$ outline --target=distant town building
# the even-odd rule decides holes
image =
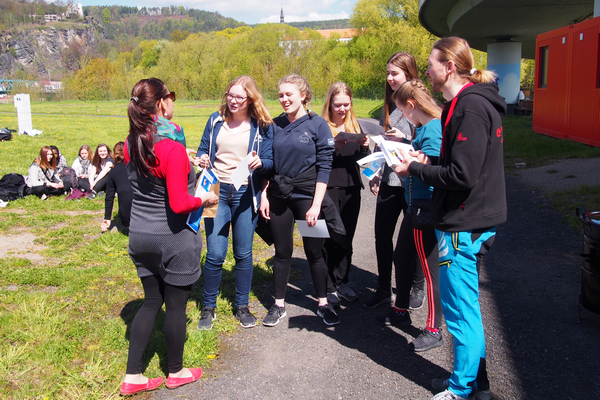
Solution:
[[[320,33],[324,38],[329,39],[331,35],[335,33],[340,35],[338,41],[346,43],[350,42],[352,38],[357,35],[357,31],[354,29],[327,29],[323,30],[317,30],[316,32]]]

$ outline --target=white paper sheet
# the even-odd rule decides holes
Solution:
[[[298,228],[302,237],[326,238],[330,237],[325,220],[321,219],[316,221],[316,224],[312,227],[308,227],[308,224],[306,220],[297,220],[295,221]]]
[[[248,177],[251,172],[249,168],[249,162],[252,157],[252,153],[249,153],[240,163],[232,173],[230,177],[235,188],[237,191],[242,186]]]

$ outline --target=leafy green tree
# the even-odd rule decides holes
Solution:
[[[109,9],[108,8],[104,8],[102,11],[102,18],[103,24],[107,25],[108,24],[111,22],[111,13]]]

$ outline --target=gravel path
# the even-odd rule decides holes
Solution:
[[[444,328],[445,346],[423,353],[414,353],[406,346],[425,324],[426,307],[412,313],[413,326],[403,330],[378,326],[374,321],[375,316],[386,311],[384,306],[368,311],[361,304],[376,287],[376,269],[373,238],[374,198],[366,189],[363,193],[363,206],[355,241],[354,268],[350,274],[360,298],[354,303],[343,303],[340,325],[328,329],[316,315],[316,301],[307,266],[301,249],[297,249],[294,262],[296,271],[287,292],[287,317],[274,328],[260,326],[247,330],[240,329],[223,340],[220,355],[197,385],[190,385],[171,391],[164,389],[150,394],[155,399],[404,399],[429,399],[432,395],[431,378],[448,376],[452,368],[452,339]],[[553,168],[564,172],[571,161],[563,161],[559,165],[520,172],[521,177],[507,176],[509,215],[508,222],[498,227],[498,234],[481,274],[481,302],[487,341],[488,370],[494,399],[600,399],[600,343],[600,316],[583,309],[580,324],[578,301],[581,275],[580,268],[581,235],[560,222],[560,216],[537,191],[532,192],[532,187],[549,189],[552,185],[541,177],[560,175],[543,171]],[[268,289],[258,303],[251,305],[261,319],[272,304]],[[571,175],[597,174],[600,160],[584,160],[585,164]]]

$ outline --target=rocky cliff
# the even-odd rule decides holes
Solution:
[[[83,25],[79,28],[73,28],[63,29],[51,26],[40,28],[24,29],[17,32],[0,34],[0,77],[5,78],[11,76],[21,68],[26,71],[41,76],[47,75],[49,71],[63,71],[63,52],[72,42],[77,41],[84,47],[94,47],[99,41],[107,39],[102,26],[92,21],[91,23]]]

